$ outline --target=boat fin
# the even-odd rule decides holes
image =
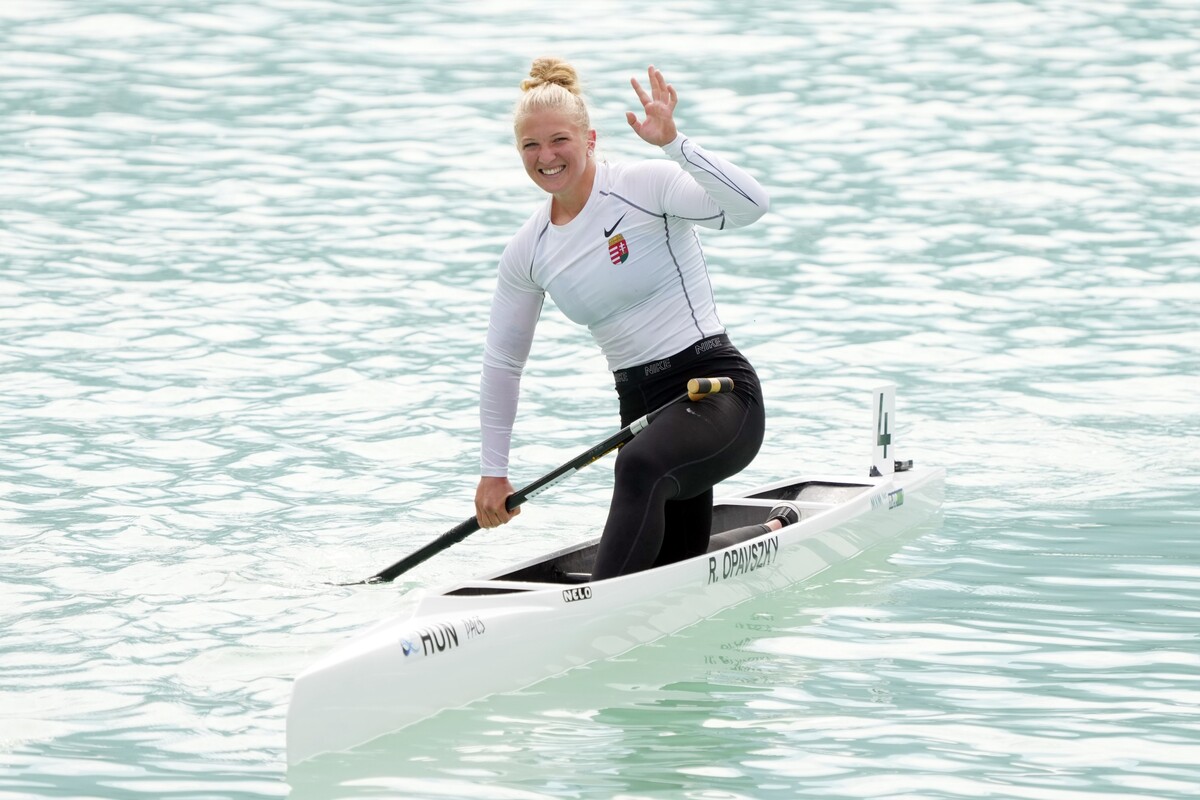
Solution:
[[[895,384],[885,384],[874,389],[872,393],[872,464],[870,474],[873,478],[894,473],[896,469],[894,438],[895,422]]]
[[[871,477],[879,477],[896,472],[903,472],[912,468],[913,464],[912,460],[900,460],[895,458],[895,384],[885,384],[873,390],[872,399],[873,422],[872,429],[872,465],[869,473]]]

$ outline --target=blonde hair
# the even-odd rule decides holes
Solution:
[[[582,96],[582,87],[574,67],[569,63],[558,58],[544,57],[533,61],[527,78],[520,85],[523,93],[517,102],[513,115],[514,131],[528,114],[540,111],[551,110],[561,112],[578,125],[580,130],[590,130],[590,120],[586,104]]]

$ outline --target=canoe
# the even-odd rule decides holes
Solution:
[[[404,613],[383,621],[329,652],[295,677],[287,722],[287,758],[291,766],[324,753],[348,750],[450,708],[459,707],[492,694],[522,689],[562,672],[619,654],[673,633],[757,595],[791,586],[927,521],[938,513],[943,500],[944,471],[894,459],[894,386],[877,389],[872,396],[872,460],[861,476],[801,474],[715,500],[713,534],[709,553],[659,568],[599,581],[587,579],[599,540],[592,540],[429,593]],[[791,501],[799,511],[799,520],[776,531],[764,532],[761,525],[780,500]]]

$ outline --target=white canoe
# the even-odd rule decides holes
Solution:
[[[401,616],[384,621],[326,654],[296,677],[287,722],[287,757],[291,766],[323,753],[347,750],[436,714],[495,693],[518,690],[575,667],[614,656],[667,635],[757,595],[798,583],[934,517],[943,502],[943,469],[912,467],[891,473],[892,393],[876,393],[875,433],[877,477],[798,476],[719,499],[714,506],[714,531],[730,531],[763,522],[778,500],[791,500],[801,508],[800,522],[739,542],[736,535],[714,535],[710,553],[663,567],[601,581],[585,582],[597,545],[591,541],[428,595]]]

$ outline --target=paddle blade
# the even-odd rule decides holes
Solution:
[[[697,401],[711,394],[732,392],[734,387],[734,379],[727,377],[715,377],[713,378],[694,378],[689,380],[687,387],[689,400]]]

